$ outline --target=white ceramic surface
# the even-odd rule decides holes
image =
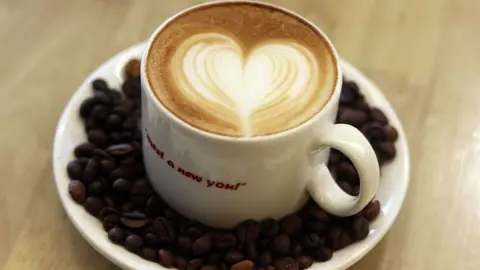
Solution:
[[[82,235],[94,248],[108,259],[123,269],[134,270],[159,270],[164,268],[159,265],[145,260],[110,242],[99,221],[86,212],[81,205],[76,204],[70,197],[68,191],[69,179],[66,172],[66,165],[73,157],[73,150],[77,144],[86,140],[81,120],[78,115],[78,109],[82,101],[91,94],[90,82],[94,79],[100,77],[106,79],[112,87],[119,88],[123,77],[123,67],[130,58],[140,58],[145,44],[139,44],[118,54],[106,62],[90,75],[78,89],[68,103],[59,121],[54,139],[53,160],[53,166],[55,181],[61,201],[73,224]],[[409,152],[404,132],[400,122],[391,106],[376,86],[351,65],[342,60],[341,64],[344,74],[347,79],[356,81],[368,102],[382,109],[399,132],[399,139],[396,144],[397,150],[397,156],[395,160],[382,168],[380,184],[376,197],[382,203],[382,210],[380,216],[372,223],[369,236],[364,240],[335,253],[332,259],[327,262],[314,264],[310,269],[345,269],[355,263],[377,244],[389,229],[393,223],[400,210],[408,188],[410,167]]]
[[[373,198],[379,184],[379,167],[374,150],[363,134],[353,126],[335,123],[342,88],[342,71],[340,65],[335,64],[331,81],[335,88],[325,91],[322,104],[315,104],[322,109],[302,124],[279,133],[256,137],[238,138],[209,133],[188,124],[170,110],[155,96],[152,82],[147,73],[150,49],[164,28],[183,14],[208,6],[216,6],[219,2],[207,2],[178,13],[161,24],[151,36],[141,62],[143,152],[146,171],[152,186],[173,209],[187,217],[217,228],[231,228],[245,220],[263,220],[269,218],[279,219],[300,209],[306,201],[308,192],[317,204],[328,212],[338,216],[351,216],[361,211]],[[271,95],[262,92],[277,83],[264,81],[276,78],[275,72],[268,67],[277,61],[269,62],[277,57],[274,47],[269,50],[268,58],[260,53],[263,48],[259,47],[246,58],[255,57],[244,64],[241,56],[235,61],[225,61],[206,63],[209,59],[187,52],[182,61],[192,63],[177,71],[185,76],[195,87],[183,93],[188,99],[190,91],[202,96],[212,88],[202,84],[202,76],[198,77],[195,68],[187,72],[187,66],[208,68],[227,80],[218,80],[213,74],[210,80],[237,105],[225,111],[220,107],[208,113],[221,114],[242,109],[242,99],[249,96],[248,90],[262,94],[256,98],[266,98]],[[352,197],[341,189],[332,177],[326,165],[330,147],[339,150],[351,160],[357,170],[361,187],[359,196]],[[294,110],[302,95],[309,96],[309,91],[321,91],[313,84],[297,94],[289,93],[287,105],[291,105],[291,109],[278,105],[261,109],[263,114],[275,115],[272,119],[266,118],[256,123],[255,112],[258,100],[247,98],[246,103],[255,107],[245,109],[249,112],[243,124],[246,129],[255,128],[251,122],[260,127],[278,119],[289,118],[288,114],[279,114],[278,111]],[[299,76],[292,78],[292,85],[306,85],[306,81],[316,81],[308,64],[301,61],[286,69],[294,73],[308,74],[304,79]],[[327,36],[312,23],[305,21],[317,34],[321,35],[331,49],[333,61],[337,62],[339,57]],[[208,105],[213,106],[217,103],[227,104],[214,91],[203,98],[210,101]],[[271,46],[287,46],[293,55],[306,53],[287,44],[270,43]],[[296,58],[282,50],[280,54],[289,62]],[[227,42],[241,51],[241,46],[233,39]],[[207,47],[206,50],[219,53],[225,50]],[[266,7],[281,9],[268,4],[255,2]],[[298,14],[282,9],[286,13],[301,18]],[[258,59],[270,59],[265,66]],[[189,97],[201,103],[202,98]],[[219,54],[211,59],[224,59]],[[232,59],[231,50],[228,50],[228,59]],[[241,119],[245,112],[236,112]],[[246,74],[234,75],[236,70]],[[238,85],[246,88],[234,90]],[[218,98],[217,102],[211,102],[211,98]],[[230,39],[226,36],[220,35],[222,39]],[[234,84],[223,84],[227,81]]]

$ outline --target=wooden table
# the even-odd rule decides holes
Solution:
[[[411,147],[412,167],[411,185],[402,211],[392,229],[378,246],[352,269],[358,270],[441,269],[475,270],[480,268],[480,210],[480,179],[480,129],[476,126],[480,115],[480,34],[480,2],[471,0],[296,0],[279,0],[274,2],[299,12],[323,28],[334,42],[341,56],[358,67],[381,87],[403,121]],[[88,245],[74,228],[62,208],[53,183],[51,157],[53,135],[58,118],[67,101],[84,78],[96,67],[115,53],[147,38],[164,19],[185,7],[201,2],[193,0],[89,0],[75,1],[53,0],[0,0],[0,127],[0,268],[12,270],[37,269],[117,269]]]

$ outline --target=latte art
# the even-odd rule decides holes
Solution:
[[[244,136],[252,136],[252,131],[258,129],[254,125],[265,126],[287,110],[297,108],[303,108],[311,99],[316,94],[319,77],[318,65],[313,54],[306,48],[292,41],[274,41],[259,45],[247,53],[237,41],[224,35],[216,33],[205,33],[192,36],[180,45],[171,61],[172,74],[180,92],[189,100],[214,113],[218,113],[218,117],[224,121],[240,127]]]
[[[217,134],[238,137],[252,137],[278,133],[300,125],[315,115],[327,102],[334,87],[336,74],[334,58],[326,41],[307,24],[294,16],[259,4],[226,3],[204,7],[191,11],[175,19],[159,33],[148,54],[146,67],[148,80],[160,102],[175,115],[187,123],[197,128]]]

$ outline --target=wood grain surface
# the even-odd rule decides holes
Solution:
[[[480,114],[480,79],[478,67],[480,63],[480,0],[278,0],[273,2],[295,10],[323,28],[333,41],[342,57],[351,62],[378,84],[397,111],[404,125],[411,148],[412,166],[411,185],[403,209],[391,230],[374,250],[351,269],[357,270],[398,270],[402,269],[451,270],[475,270],[480,268],[480,193],[480,130],[477,125]],[[88,245],[74,228],[64,212],[56,193],[52,176],[52,139],[58,118],[67,101],[87,75],[116,52],[146,39],[163,20],[181,9],[203,1],[187,0],[0,0],[0,127],[0,267],[6,270],[47,269],[118,269]]]

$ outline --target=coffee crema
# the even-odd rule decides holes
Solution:
[[[320,111],[328,100],[335,86],[337,74],[335,59],[332,50],[325,39],[305,21],[281,10],[266,5],[254,3],[237,3],[232,2],[206,5],[188,11],[176,17],[165,26],[154,39],[146,58],[146,75],[155,95],[162,104],[175,115],[190,125],[210,133],[235,137],[253,137],[274,134],[299,126]]]

